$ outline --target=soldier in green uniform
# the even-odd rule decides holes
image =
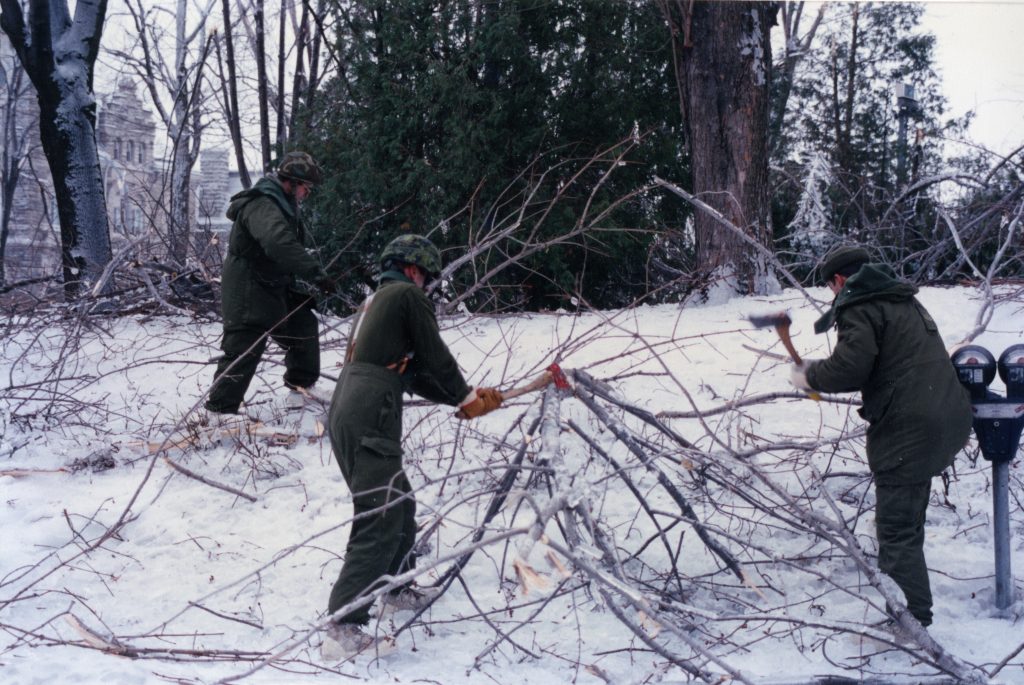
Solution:
[[[416,505],[411,486],[403,468],[401,447],[403,392],[410,392],[437,403],[460,407],[456,416],[473,419],[501,406],[502,394],[493,388],[470,389],[440,335],[433,306],[422,289],[442,271],[439,250],[425,237],[408,233],[391,241],[381,254],[379,286],[361,306],[349,337],[345,365],[336,386],[329,411],[329,434],[333,451],[353,498],[354,515],[342,570],[329,596],[328,611],[332,614],[356,598],[376,588],[382,575],[404,573],[415,566]],[[369,605],[335,618],[321,647],[324,658],[332,661],[373,647],[375,640],[361,630],[369,619]],[[385,601],[401,608],[416,608],[432,597],[408,585],[386,594]]]
[[[878,565],[903,590],[910,613],[925,627],[932,623],[932,598],[923,547],[924,528],[932,478],[952,464],[955,454],[965,446],[973,423],[968,393],[959,382],[934,320],[914,296],[918,289],[899,279],[887,265],[870,263],[868,252],[859,246],[837,248],[824,258],[819,272],[836,297],[830,309],[814,326],[818,334],[836,325],[839,339],[830,358],[792,366],[791,379],[796,387],[824,392],[862,392],[863,405],[859,412],[868,424],[866,451],[876,490],[876,530],[879,548]]]
[[[285,155],[276,173],[262,178],[251,188],[233,196],[226,216],[233,221],[222,275],[223,355],[218,364],[213,386],[205,406],[213,414],[237,414],[270,337],[286,350],[284,382],[290,388],[311,388],[318,378],[320,370],[318,326],[310,298],[296,290],[296,275],[327,289],[333,289],[333,284],[317,260],[304,246],[305,230],[298,207],[322,179],[321,171],[310,155],[303,152],[291,152]]]

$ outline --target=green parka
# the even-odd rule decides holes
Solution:
[[[860,414],[868,422],[867,455],[870,468],[879,484],[911,484],[925,482],[949,466],[967,441],[971,429],[972,411],[967,391],[959,382],[934,320],[914,296],[918,289],[898,279],[888,266],[869,263],[848,279],[829,310],[814,326],[819,334],[836,324],[839,336],[833,353],[828,359],[809,362],[805,374],[810,387],[823,392],[862,392],[863,403]]]
[[[363,306],[350,337],[348,355],[350,362],[362,362],[385,367],[408,359],[401,377],[405,390],[437,403],[454,406],[464,400],[471,390],[467,384],[454,358],[440,335],[433,305],[423,291],[397,270],[381,275],[381,284]]]
[[[294,199],[286,195],[280,182],[270,176],[261,179],[251,188],[233,196],[226,216],[233,221],[222,277],[222,311],[226,330],[248,326],[268,329],[281,320],[291,308],[287,293],[294,288],[296,275],[315,282],[325,276],[318,260],[304,248],[305,231]]]

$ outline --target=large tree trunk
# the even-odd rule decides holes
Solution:
[[[20,0],[0,0],[0,24],[9,37],[27,73],[35,86],[39,105],[41,143],[52,174],[61,230],[63,276],[67,295],[72,298],[79,293],[82,281],[92,282],[98,279],[112,257],[103,186],[95,134],[96,105],[92,91],[92,76],[106,9],[106,0],[78,0],[73,22],[66,3],[59,0],[31,0],[29,7],[29,27],[25,23]]]
[[[63,274],[66,294],[73,297],[78,294],[82,280],[88,283],[96,282],[112,255],[105,203],[105,194],[95,136],[95,103],[85,104],[78,98],[88,90],[66,97],[62,94],[79,90],[75,83],[60,78],[50,92],[39,91],[41,144],[52,174],[61,232]]]
[[[766,247],[770,245],[768,154],[768,144],[771,67],[770,27],[777,11],[774,3],[691,2],[680,0],[664,4],[672,27],[678,61],[677,75],[690,155],[693,193],[723,214],[726,218]],[[772,281],[763,257],[705,213],[695,215],[696,258],[698,267],[706,277],[728,279],[739,292],[763,294],[770,289]]]

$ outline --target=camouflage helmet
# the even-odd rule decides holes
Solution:
[[[279,178],[308,183],[316,185],[322,182],[322,173],[320,168],[312,157],[307,153],[299,151],[294,151],[286,153],[278,167],[277,174]]]
[[[430,277],[435,278],[439,275],[442,269],[440,252],[434,244],[426,237],[415,234],[403,234],[392,240],[383,250],[380,257],[382,267],[390,260],[418,266],[428,273]]]

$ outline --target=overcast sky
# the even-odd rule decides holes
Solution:
[[[972,108],[978,113],[970,130],[974,140],[997,151],[1007,153],[1024,143],[1024,0],[992,2],[986,0],[967,2],[946,2],[934,0],[927,3],[923,26],[937,37],[937,61],[943,80],[943,89],[949,99],[953,116],[959,116]]]

